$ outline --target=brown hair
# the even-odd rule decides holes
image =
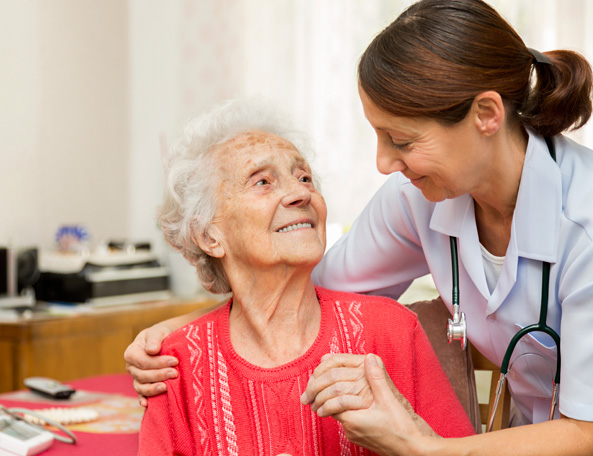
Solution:
[[[421,0],[411,6],[373,40],[362,56],[358,68],[359,85],[376,106],[393,115],[411,117],[431,117],[446,123],[457,123],[465,117],[475,96],[484,91],[493,90],[500,94],[512,119],[544,136],[554,136],[571,127],[579,128],[587,122],[592,112],[591,94],[593,78],[590,65],[585,58],[576,52],[560,50],[545,53],[553,64],[538,63],[515,30],[492,8],[481,0]]]

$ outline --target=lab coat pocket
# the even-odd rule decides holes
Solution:
[[[523,395],[537,397],[551,397],[556,367],[557,349],[553,340],[550,336],[544,333],[535,331],[524,335],[517,344],[509,365],[509,372],[510,380],[513,384],[513,390]],[[522,325],[515,324],[517,332],[524,327]]]

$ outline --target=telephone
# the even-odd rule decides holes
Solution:
[[[0,413],[0,455],[28,456],[37,454],[49,448],[53,443],[54,437],[52,433],[40,427],[30,424],[22,419],[18,419],[13,415],[4,413]]]
[[[76,438],[73,433],[60,424],[39,414],[34,411],[22,408],[7,408],[0,404],[0,456],[28,456],[35,455],[49,448],[53,443],[54,439],[73,444],[76,443]],[[57,428],[64,433],[67,437],[49,431],[42,427],[27,421],[20,414],[25,415],[30,415],[37,418],[43,422],[51,425]]]

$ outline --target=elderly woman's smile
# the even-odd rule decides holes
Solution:
[[[301,228],[312,228],[312,223],[306,222],[302,223],[298,223],[287,226],[277,231],[281,233],[292,231]]]

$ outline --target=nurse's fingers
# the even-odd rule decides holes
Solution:
[[[146,400],[147,397],[152,397],[164,393],[167,389],[166,383],[162,382],[146,384],[142,384],[134,381],[133,386],[135,390],[139,396],[139,401],[140,405],[146,406],[147,403]]]
[[[124,353],[124,359],[126,362],[127,366],[132,366],[138,369],[143,370],[159,369],[167,367],[172,367],[178,364],[178,360],[174,357],[170,356],[157,356],[160,350],[162,340],[167,336],[166,331],[161,330],[156,327],[143,330],[138,334],[134,340],[126,349]]]
[[[179,375],[176,369],[166,369],[146,371],[138,370],[132,366],[128,366],[128,370],[134,379],[133,384],[135,390],[140,396],[150,397],[160,394],[166,391],[166,385],[163,381],[170,379],[175,378]]]
[[[162,382],[172,378],[176,378],[178,376],[178,372],[176,368],[162,368],[146,370],[140,369],[135,367],[131,365],[127,365],[126,368],[128,372],[132,377],[137,384],[152,384],[158,382]]]
[[[147,407],[148,403],[147,398],[141,395],[138,395],[138,399],[139,405],[145,408]]]

